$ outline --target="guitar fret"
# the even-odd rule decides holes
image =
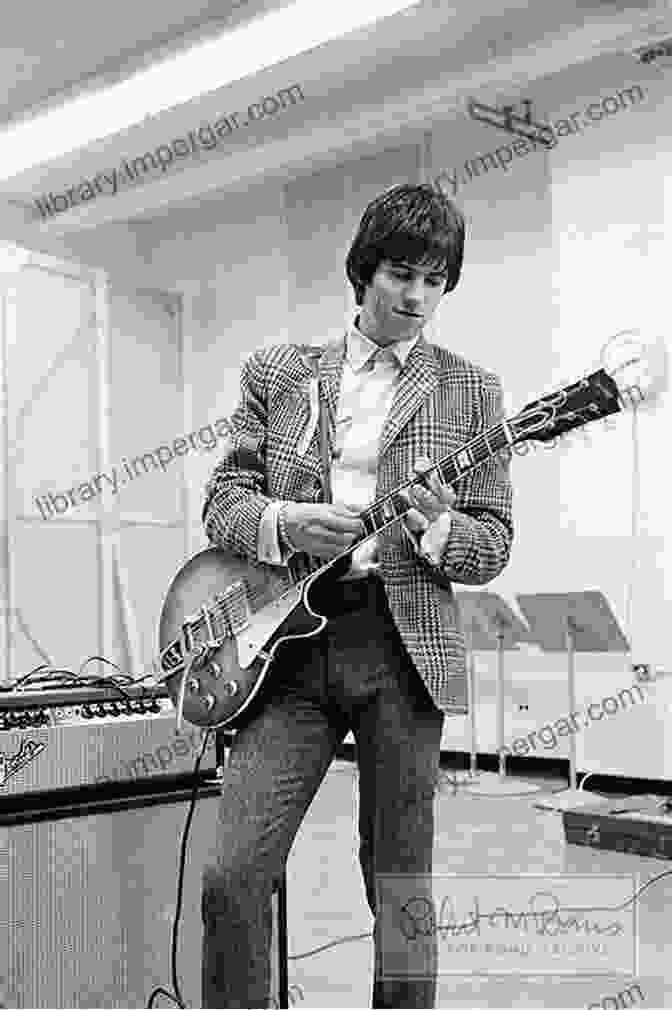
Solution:
[[[373,516],[370,509],[367,509],[361,512],[359,517],[364,525],[365,532],[365,536],[373,535],[377,529]]]
[[[367,536],[373,534],[405,514],[409,507],[399,492],[392,492],[389,496],[369,508],[360,514],[360,518],[364,524]]]
[[[438,468],[441,478],[444,483],[450,484],[457,477],[457,473],[451,459],[440,464]]]
[[[455,465],[459,473],[468,470],[473,465],[474,457],[471,451],[467,448],[459,451],[455,459]]]

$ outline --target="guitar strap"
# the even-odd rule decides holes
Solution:
[[[325,395],[318,377],[319,419],[318,423],[319,429],[320,447],[323,471],[323,490],[325,503],[332,503],[331,471],[331,463],[329,446],[328,441],[328,421]]]
[[[329,447],[328,433],[329,427],[327,411],[326,396],[322,387],[319,374],[319,359],[311,359],[311,366],[318,385],[319,417],[318,422],[323,478],[323,487],[324,501],[330,504],[333,500],[331,477],[331,453]],[[347,332],[343,336],[328,346],[325,350],[337,350],[344,354],[347,346]]]
[[[320,451],[323,477],[322,482],[324,501],[330,504],[333,499],[331,481],[331,453],[329,447],[328,431],[329,427],[327,411],[326,396],[320,376],[319,363],[325,349],[312,347],[305,345],[297,345],[304,361],[312,371],[312,383],[317,394],[318,408],[317,424],[319,435]],[[299,453],[306,450],[310,436],[310,424],[303,441],[303,450],[299,449]]]

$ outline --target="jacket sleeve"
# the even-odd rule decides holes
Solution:
[[[512,517],[512,490],[509,473],[510,467],[510,453],[506,459],[499,454],[456,483],[454,487],[457,497],[452,514],[449,534],[437,566],[420,558],[420,562],[436,574],[441,582],[447,579],[454,583],[478,585],[486,584],[500,574],[508,562],[514,535]],[[503,418],[503,394],[499,379],[490,373],[483,373],[476,412],[477,420],[475,435]]]
[[[272,500],[267,493],[266,465],[267,425],[267,396],[262,351],[257,351],[246,360],[241,370],[240,400],[229,420],[230,430],[223,448],[223,454],[206,485],[202,517],[206,534],[213,545],[228,548],[250,561],[258,561],[258,533],[262,515]]]

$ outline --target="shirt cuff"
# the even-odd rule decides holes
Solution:
[[[441,565],[441,557],[447,545],[452,523],[452,510],[447,510],[434,520],[423,534],[420,540],[420,551],[437,565]]]
[[[285,552],[281,550],[278,532],[278,519],[279,511],[286,502],[277,500],[269,503],[262,513],[258,528],[257,551],[259,561],[267,564],[278,565],[284,565],[293,552]]]

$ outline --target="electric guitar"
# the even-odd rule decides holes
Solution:
[[[177,572],[164,601],[159,622],[159,678],[164,680],[177,711],[178,727],[183,717],[197,727],[239,729],[249,708],[289,642],[317,636],[328,621],[311,607],[311,597],[318,583],[322,593],[326,585],[346,573],[355,547],[397,522],[410,510],[400,492],[418,482],[416,477],[384,496],[358,514],[366,532],[346,550],[328,561],[313,559],[304,554],[294,555],[288,567],[249,563],[227,550],[210,546],[196,554]],[[592,421],[605,418],[644,398],[638,379],[623,390],[603,367],[578,381],[528,404],[516,415],[498,422],[432,466],[446,483],[453,484],[496,455],[511,452],[511,447],[528,441],[548,442]],[[636,362],[632,358],[614,372]]]

